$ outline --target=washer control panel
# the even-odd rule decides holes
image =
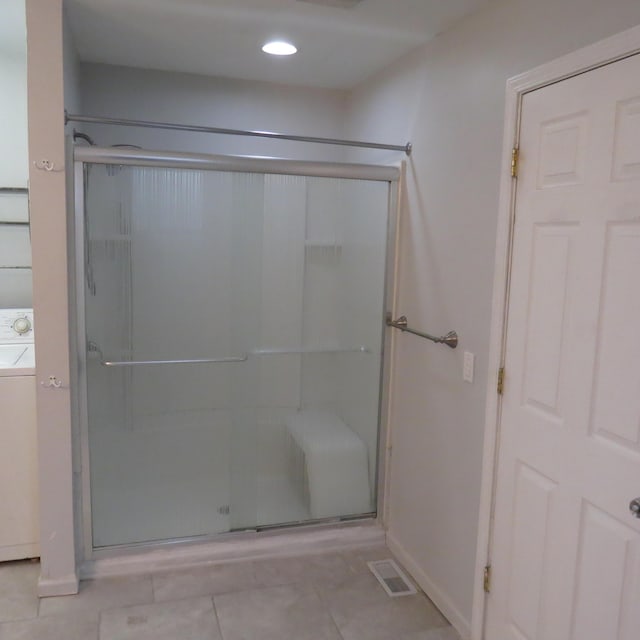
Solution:
[[[33,309],[0,309],[0,344],[15,343],[34,343]]]

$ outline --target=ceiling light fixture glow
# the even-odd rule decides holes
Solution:
[[[282,56],[287,56],[295,54],[297,52],[297,48],[292,44],[288,42],[282,41],[272,41],[267,43],[262,47],[262,51],[271,55]]]

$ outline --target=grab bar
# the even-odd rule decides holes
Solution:
[[[407,332],[437,343],[442,343],[453,349],[457,348],[458,342],[458,334],[454,331],[449,331],[446,335],[438,337],[430,334],[418,331],[408,327],[408,321],[405,315],[393,320],[391,314],[387,314],[386,322],[387,326],[398,329],[403,332]]]

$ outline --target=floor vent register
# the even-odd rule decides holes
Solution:
[[[390,597],[394,597],[417,594],[416,589],[407,577],[395,562],[389,558],[384,560],[372,561],[367,563],[372,572]]]

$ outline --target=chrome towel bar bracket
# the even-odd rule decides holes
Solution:
[[[387,326],[398,329],[403,332],[407,332],[429,340],[435,343],[439,343],[444,344],[453,349],[455,349],[458,345],[458,334],[454,331],[449,331],[446,335],[438,337],[433,335],[415,330],[409,327],[406,316],[401,316],[395,320],[393,320],[391,314],[387,314],[386,322]]]

